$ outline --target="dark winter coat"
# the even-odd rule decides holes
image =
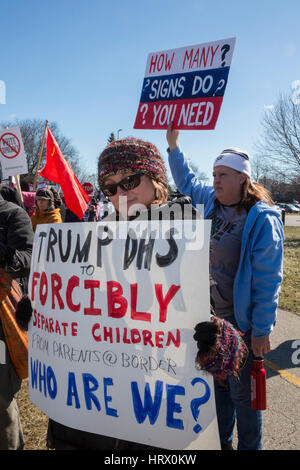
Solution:
[[[0,194],[0,243],[5,245],[7,248],[7,256],[0,258],[0,267],[8,272],[13,279],[25,278],[29,278],[33,241],[33,237],[34,237],[30,218],[25,210],[15,204],[5,200]]]
[[[30,272],[30,268],[33,240],[33,233],[30,219],[26,211],[12,202],[6,201],[0,194],[0,238],[1,252],[0,267],[9,273],[12,278],[20,282],[20,278],[28,278]],[[21,382],[15,372],[10,359],[7,347],[5,345],[5,361],[0,364],[0,425],[4,430],[7,426],[5,419],[8,419],[5,413],[12,401],[16,392],[20,389]],[[19,421],[18,416],[16,411],[15,416],[15,422],[11,423],[7,436],[5,434],[5,444],[15,441],[15,436],[20,434]],[[0,319],[0,345],[5,344],[5,337]],[[0,441],[0,447],[4,445]],[[3,439],[3,431],[1,435]]]

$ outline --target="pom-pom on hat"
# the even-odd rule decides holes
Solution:
[[[198,351],[195,364],[199,365],[200,369],[211,373],[216,380],[220,381],[225,380],[231,376],[237,376],[244,365],[248,354],[248,350],[240,332],[233,327],[231,323],[223,319],[213,316],[210,322],[203,322],[198,324],[195,329],[194,339],[197,341]]]
[[[100,188],[107,177],[121,173],[126,173],[131,171],[145,174],[167,187],[168,183],[166,167],[158,149],[152,144],[136,138],[131,137],[111,142],[103,151],[99,157],[98,166],[98,176]]]

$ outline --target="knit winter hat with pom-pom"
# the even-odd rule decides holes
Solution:
[[[160,182],[167,187],[168,183],[166,168],[162,157],[157,147],[150,143],[142,140],[131,137],[115,141],[114,141],[107,146],[100,155],[98,163],[98,176],[100,188],[102,186],[105,179],[110,176],[121,173],[126,173],[130,171],[142,173],[159,182]]]

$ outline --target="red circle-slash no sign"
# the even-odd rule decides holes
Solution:
[[[21,145],[20,147],[20,142],[17,136],[14,134],[8,132],[4,134],[3,134],[0,139],[0,153],[6,158],[11,159],[17,157],[20,151]]]

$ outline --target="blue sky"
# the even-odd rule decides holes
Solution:
[[[275,104],[280,93],[290,92],[292,82],[300,79],[300,37],[299,32],[300,0],[277,1],[265,0],[246,2],[234,0],[208,2],[200,0],[91,0],[54,0],[50,2],[34,0],[1,0],[1,56],[0,79],[6,83],[6,104],[0,104],[0,120],[34,118],[57,122],[63,134],[70,138],[79,152],[84,167],[91,173],[97,173],[97,156],[105,146],[110,133],[120,130],[120,137],[131,135],[149,140],[158,146],[165,158],[167,145],[164,130],[133,130],[148,53],[227,38],[236,37],[236,44],[223,103],[215,131],[181,131],[181,147],[196,165],[210,177],[214,158],[227,146],[236,146],[247,150],[254,156],[256,142],[261,134],[261,121],[266,107]]]

